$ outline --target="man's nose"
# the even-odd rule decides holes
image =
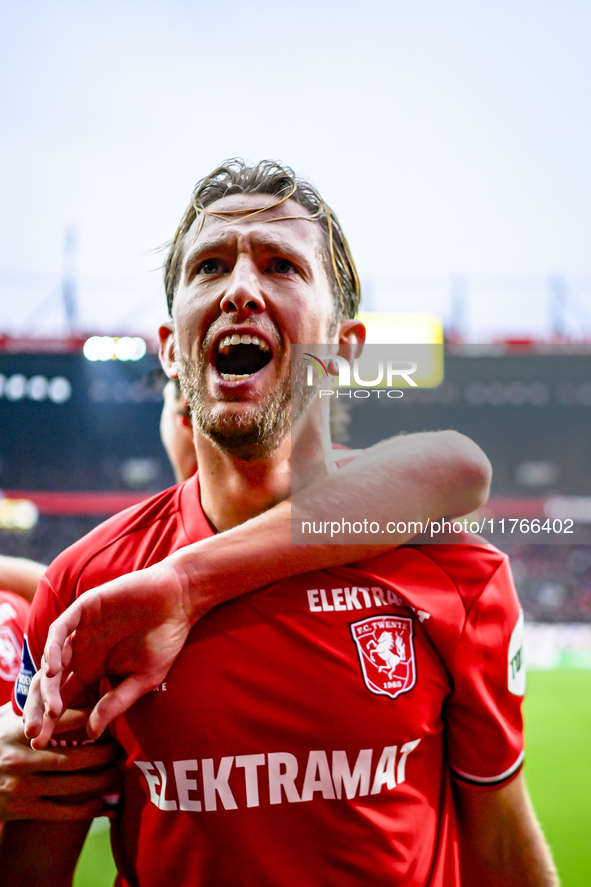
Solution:
[[[237,262],[231,274],[224,294],[220,304],[221,310],[226,313],[236,313],[240,316],[245,316],[262,313],[266,307],[259,280],[256,266],[249,257],[241,257]]]

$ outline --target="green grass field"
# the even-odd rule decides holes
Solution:
[[[563,887],[589,887],[591,883],[591,670],[559,669],[547,672],[531,672],[528,676],[528,689],[525,708],[526,720],[526,778],[535,809],[553,852]]]
[[[591,883],[591,671],[563,669],[549,672],[529,672],[526,703],[527,745],[526,778],[535,809],[554,854],[563,887],[589,887]],[[109,887],[113,884],[114,868],[109,849],[107,828],[100,828],[107,820],[98,820],[88,839],[76,874],[75,887]]]

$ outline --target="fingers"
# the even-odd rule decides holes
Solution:
[[[41,728],[39,721],[39,710],[40,704],[48,718],[54,721],[59,717],[65,706],[60,687],[64,671],[69,666],[72,656],[70,633],[76,626],[80,619],[80,610],[75,608],[72,616],[68,610],[60,617],[50,627],[41,666],[39,684],[34,705],[30,706],[31,715],[24,720],[27,725],[27,734],[33,738]]]
[[[43,698],[41,692],[41,672],[38,672],[31,681],[28,694],[23,713],[24,728],[26,737],[30,739],[34,739],[38,737],[43,728],[45,709]],[[47,740],[52,736],[50,731]]]
[[[10,712],[10,720],[6,719],[0,738],[0,793],[2,789],[2,777],[4,773],[20,775],[66,773],[108,767],[116,762],[120,753],[119,746],[113,742],[91,743],[75,746],[66,746],[56,745],[48,750],[34,750],[27,744],[20,720]],[[67,730],[86,726],[89,710],[67,712],[58,726],[58,730]]]
[[[39,703],[30,703],[34,706],[30,718],[27,717],[27,706],[29,702],[30,695],[25,706],[24,716],[25,726],[25,735],[30,741],[31,747],[37,751],[45,749],[54,733],[58,735],[86,726],[89,709],[81,710],[71,710],[67,713],[60,713],[59,719],[52,717],[44,711],[39,719],[40,708]],[[39,695],[37,688],[37,679],[40,672],[36,674],[30,685],[33,690],[33,696],[37,699]]]
[[[57,721],[65,707],[60,689],[63,668],[58,658],[60,649],[57,644],[49,642],[42,659],[41,668],[32,679],[29,688],[28,696],[23,713],[23,718],[25,725],[25,732],[28,738],[33,739],[37,738],[43,729],[49,730],[49,721]],[[64,642],[64,667],[68,665],[71,658],[71,645]],[[47,741],[51,736],[51,731],[46,736]]]
[[[85,729],[86,725],[91,710],[88,706],[87,708],[69,708],[64,711],[57,722],[54,731],[54,735],[58,735],[63,733],[81,729]]]
[[[54,720],[44,714],[41,727],[35,736],[30,737],[27,731],[27,735],[30,740],[31,749],[37,750],[42,750],[46,748],[53,734],[55,724]]]
[[[38,744],[34,747],[43,748],[52,736],[56,724],[64,709],[64,703],[60,689],[60,674],[49,679],[45,672],[45,659],[40,671],[35,674],[31,681],[23,713],[24,728],[26,737],[30,739],[38,739],[43,731],[43,745]],[[74,727],[63,727],[57,732],[63,732]],[[72,694],[64,693],[67,701]]]
[[[64,666],[63,659],[63,644],[58,643],[55,639],[48,636],[43,656],[45,670],[48,677],[53,677],[60,674]],[[49,629],[51,634],[53,626]]]
[[[82,695],[87,686],[85,682],[79,679],[78,675],[70,672],[63,683],[60,691],[63,705],[67,708],[78,698]]]
[[[22,781],[22,794],[29,797],[50,798],[56,800],[61,798],[66,802],[85,801],[111,792],[119,789],[121,780],[121,773],[118,767],[112,766],[99,771],[77,771],[70,773],[39,773],[25,776]]]
[[[2,722],[0,741],[0,820],[23,819],[38,819],[63,821],[88,819],[105,812],[105,796],[119,791],[121,775],[117,762],[120,756],[120,747],[113,742],[64,747],[60,745],[49,750],[34,751],[26,742],[20,719],[5,707],[1,712]],[[82,711],[67,711],[58,725],[57,730],[66,730],[85,726],[89,709]]]
[[[72,659],[72,636],[68,636],[62,646],[48,638],[42,659],[42,667],[45,677],[50,679],[57,678],[68,668]]]
[[[56,716],[49,715],[44,711],[41,690],[43,683],[42,673],[38,672],[31,681],[29,692],[23,713],[24,732],[27,739],[39,739],[42,730],[46,745],[53,734],[57,735],[74,730],[85,729],[90,709],[67,709],[62,712],[62,707]],[[43,748],[38,742],[34,747]]]
[[[165,679],[167,671],[163,671],[153,675],[130,676],[115,688],[106,693],[99,701],[90,715],[87,726],[87,733],[91,739],[97,739],[111,722],[130,708],[141,696],[157,687]]]
[[[67,666],[69,662],[64,661],[64,650],[68,638],[77,627],[81,619],[82,609],[78,602],[74,602],[62,615],[58,617],[50,627],[46,644],[44,657],[46,664],[47,677],[53,677],[59,674],[63,668]],[[66,650],[71,659],[71,649],[68,645]]]
[[[60,686],[62,675],[62,670],[56,675],[52,677],[48,676],[45,657],[44,657],[39,673],[40,677],[39,682],[39,692],[43,705],[45,713],[53,720],[57,720],[64,708]]]
[[[69,747],[64,748],[60,747],[48,750],[30,752],[35,755],[31,762],[34,766],[36,772],[47,774],[68,774],[86,770],[96,770],[110,766],[118,759],[120,752],[119,746],[114,743],[91,744],[75,748]]]
[[[47,800],[43,800],[36,805],[30,816],[25,818],[39,819],[51,821],[69,822],[86,820],[110,813],[111,809],[105,803],[104,798],[100,797],[90,800],[72,803]]]

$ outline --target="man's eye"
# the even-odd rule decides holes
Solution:
[[[218,260],[214,259],[208,259],[203,262],[199,267],[199,273],[210,275],[215,274],[220,272],[221,268],[221,264]]]
[[[272,263],[274,273],[285,274],[295,271],[294,267],[291,262],[285,259],[277,259]]]

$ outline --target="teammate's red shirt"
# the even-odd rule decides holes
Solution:
[[[457,852],[451,776],[485,787],[498,785],[516,774],[522,761],[520,611],[505,556],[488,545],[405,547],[360,565],[305,574],[220,605],[197,624],[164,683],[117,721],[112,731],[127,753],[121,809],[113,824],[113,844],[120,884],[159,887],[164,884],[257,887],[393,885],[447,887],[457,882]],[[29,670],[39,663],[50,622],[80,593],[114,577],[153,564],[181,546],[213,534],[200,508],[196,477],[108,521],[57,558],[36,592],[17,696],[24,698]]]
[[[15,593],[8,591],[0,590],[0,705],[4,704],[10,700],[14,683],[19,672],[25,627],[30,607],[29,602]]]

